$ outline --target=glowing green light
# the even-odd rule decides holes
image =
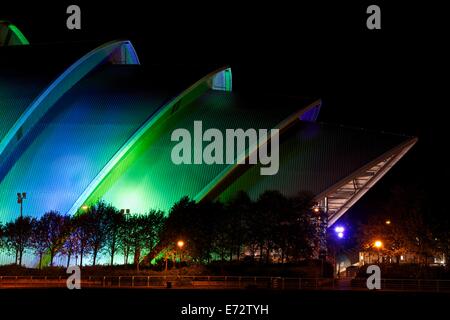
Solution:
[[[10,23],[9,28],[13,33],[14,33],[17,38],[19,42],[17,43],[12,43],[15,45],[19,44],[22,45],[29,45],[29,41],[27,39],[23,34],[15,25],[11,24]]]

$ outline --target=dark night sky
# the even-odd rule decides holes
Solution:
[[[161,6],[150,3],[144,6],[143,1],[99,2],[94,6],[86,1],[39,1],[31,7],[21,3],[12,8],[0,7],[0,19],[8,19],[17,25],[32,43],[79,41],[107,41],[119,38],[126,38],[132,40],[143,63],[209,63],[230,64],[233,68],[233,82],[236,91],[258,91],[289,95],[318,96],[323,99],[323,106],[319,121],[418,136],[419,142],[349,213],[355,216],[376,210],[394,185],[417,185],[431,200],[431,212],[446,210],[440,198],[445,196],[444,181],[450,174],[445,158],[447,131],[445,124],[445,110],[448,103],[444,96],[445,74],[448,64],[443,58],[449,56],[444,43],[444,28],[443,9],[433,5],[412,4],[408,2],[394,4],[378,1],[338,4],[330,4],[314,1],[315,5],[281,2],[243,6],[226,2],[214,4],[179,5],[174,2]],[[65,25],[66,17],[65,10],[68,4],[79,4],[82,11],[82,31],[68,31]],[[382,30],[368,31],[365,26],[367,5],[375,3],[380,5],[382,12]]]

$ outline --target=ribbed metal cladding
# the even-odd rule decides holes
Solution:
[[[222,199],[227,199],[239,190],[247,190],[252,197],[256,197],[265,190],[279,190],[287,195],[294,195],[301,191],[307,191],[318,194],[350,175],[386,152],[411,138],[405,136],[372,132],[364,130],[331,125],[310,123],[305,122],[298,126],[298,132],[280,145],[280,166],[278,174],[271,176],[260,176],[259,171],[259,166],[254,166],[228,187],[222,194]]]
[[[0,212],[3,222],[14,218],[17,205],[14,198],[17,190],[27,191],[30,197],[25,205],[25,213],[34,216],[39,216],[49,210],[67,211],[90,182],[113,155],[142,124],[148,118],[160,107],[198,79],[200,72],[193,72],[173,82],[173,87],[168,86],[171,77],[176,77],[178,72],[184,71],[173,68],[156,68],[146,69],[138,66],[122,65],[108,65],[94,71],[69,90],[37,124],[31,133],[26,136],[15,151],[0,167]],[[17,83],[17,88],[0,95],[0,100],[5,102],[1,107],[2,128],[9,128],[17,119],[35,94],[40,92],[39,82],[45,87],[45,81],[37,82],[35,87],[20,86],[20,73],[11,78]],[[19,95],[21,88],[27,94],[21,99]]]
[[[245,130],[250,128],[259,129],[269,129],[274,127],[288,116],[295,109],[265,108],[257,101],[236,97],[233,93],[210,90],[187,107],[174,114],[169,120],[154,128],[145,141],[139,145],[133,153],[133,162],[122,172],[120,177],[116,177],[104,194],[104,199],[113,203],[118,203],[119,207],[130,208],[139,212],[153,208],[168,211],[173,204],[184,196],[194,197],[222,171],[226,168],[227,164],[186,164],[176,165],[171,162],[171,152],[176,143],[171,140],[171,135],[174,130],[181,128],[187,129],[193,138],[194,121],[202,121],[203,132],[210,128],[218,128],[225,136],[225,130],[240,128]],[[297,105],[296,110],[302,109],[302,105]],[[206,141],[203,146],[207,145]]]

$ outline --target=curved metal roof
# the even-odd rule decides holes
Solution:
[[[117,207],[139,212],[155,209],[168,210],[173,203],[186,195],[198,200],[213,198],[227,199],[240,190],[245,190],[253,197],[268,189],[277,189],[290,196],[300,191],[312,191],[330,216],[330,225],[381,178],[416,142],[414,138],[314,123],[320,110],[320,99],[287,99],[265,95],[243,96],[231,92],[231,72],[228,68],[168,66],[161,65],[141,66],[131,44],[125,40],[109,43],[89,52],[86,48],[27,46],[0,49],[0,64],[5,66],[0,73],[0,215],[3,221],[16,218],[16,192],[29,192],[24,214],[39,216],[50,209],[74,214],[83,204],[90,204],[101,198],[112,203]],[[259,165],[216,164],[212,165],[177,165],[171,162],[171,132],[182,127],[192,133],[194,121],[202,120],[204,128],[280,129],[280,168],[275,176],[260,176]],[[52,64],[52,56],[65,51],[68,55]],[[258,150],[259,145],[247,146],[245,157]]]

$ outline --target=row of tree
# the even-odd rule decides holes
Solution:
[[[401,256],[410,255],[414,257],[416,263],[424,264],[428,264],[431,258],[438,256],[448,258],[450,255],[450,221],[448,213],[443,214],[433,211],[433,207],[428,202],[421,192],[415,188],[411,187],[407,189],[399,187],[391,189],[391,193],[384,206],[380,209],[380,213],[376,215],[371,215],[366,223],[361,224],[356,235],[361,249],[381,255],[397,263],[401,261]],[[382,247],[378,248],[373,245],[375,240],[381,241]]]
[[[53,266],[55,255],[67,256],[67,266],[75,257],[75,263],[83,266],[83,258],[89,255],[92,260],[92,264],[96,265],[100,254],[109,256],[111,265],[114,264],[114,258],[120,251],[124,255],[124,264],[128,263],[130,252],[135,252],[135,259],[139,261],[139,253],[142,247],[152,250],[158,238],[159,232],[164,221],[164,214],[159,211],[154,211],[141,215],[125,215],[110,204],[101,201],[72,217],[53,211],[48,212],[38,219],[29,217],[21,217],[0,227],[0,246],[8,252],[15,255],[15,263],[21,265],[24,251],[28,251],[35,254],[39,260],[39,269],[44,262]]]
[[[293,198],[287,198],[277,191],[266,191],[256,201],[252,201],[246,193],[241,192],[232,200],[226,203],[218,201],[205,201],[197,203],[185,197],[173,205],[167,217],[160,211],[153,210],[145,214],[125,214],[111,205],[101,201],[71,217],[54,211],[48,212],[38,219],[30,217],[22,217],[0,226],[0,247],[15,257],[15,263],[22,265],[24,252],[32,253],[39,259],[39,268],[44,264],[54,265],[55,256],[66,257],[67,266],[75,258],[75,264],[84,265],[83,259],[90,257],[93,265],[97,264],[100,256],[108,258],[110,265],[114,265],[116,255],[123,255],[123,264],[128,264],[130,260],[138,267],[141,262],[149,263],[154,258],[163,257],[174,252],[177,241],[184,240],[183,256],[199,263],[207,263],[213,260],[239,260],[245,255],[258,256],[261,262],[271,262],[275,254],[281,262],[303,259],[311,256],[318,237],[316,221],[312,209],[313,204],[311,195],[303,193]]]
[[[161,233],[161,244],[165,247],[175,243],[179,238],[186,242],[186,250],[195,262],[207,263],[213,260],[240,260],[243,256],[256,257],[262,262],[268,263],[276,258],[281,262],[294,261],[311,257],[319,235],[314,212],[310,209],[313,207],[313,198],[310,194],[302,193],[293,198],[287,198],[277,191],[265,191],[256,201],[252,201],[245,192],[238,193],[236,197],[227,203],[205,201],[198,204],[187,198],[183,198],[173,206]]]

